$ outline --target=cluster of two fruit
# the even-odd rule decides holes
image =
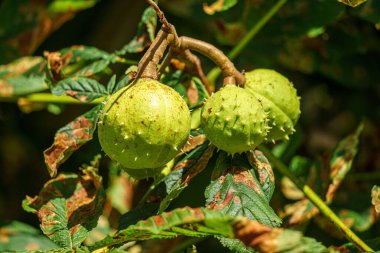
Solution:
[[[136,80],[110,97],[105,106],[101,116],[98,132],[99,140],[103,150],[111,159],[120,163],[123,167],[131,169],[145,169],[161,167],[174,158],[186,142],[189,136],[190,128],[190,112],[183,98],[175,91],[169,87],[151,79],[142,78]],[[257,69],[246,74],[246,84],[244,89],[233,85],[227,85],[211,96],[206,102],[202,110],[201,126],[210,142],[218,148],[231,154],[245,152],[253,149],[265,141],[273,141],[287,138],[294,130],[294,126],[300,115],[300,104],[295,89],[287,79],[273,70]]]

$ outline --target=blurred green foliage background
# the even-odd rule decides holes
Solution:
[[[338,199],[345,199],[345,205],[361,209],[354,203],[363,202],[368,206],[370,197],[369,192],[374,184],[380,184],[380,1],[370,0],[355,8],[347,6],[335,0],[288,0],[278,13],[268,22],[234,61],[239,70],[250,70],[256,68],[271,68],[287,76],[294,84],[301,98],[302,114],[297,128],[298,132],[291,143],[295,148],[283,157],[288,161],[296,154],[313,159],[332,149],[342,137],[354,131],[360,123],[364,123],[359,152],[350,175],[340,190]],[[0,63],[5,64],[23,55],[42,56],[44,51],[55,51],[74,45],[89,45],[108,52],[117,50],[130,41],[137,31],[137,25],[147,5],[145,1],[105,0],[96,2],[82,1],[84,5],[78,7],[77,13],[72,9],[63,11],[54,9],[53,1],[2,0],[0,4]],[[56,115],[44,109],[26,113],[20,110],[17,104],[12,102],[0,102],[0,221],[18,220],[37,225],[37,220],[21,209],[20,205],[26,194],[34,196],[49,177],[44,162],[42,152],[51,145],[56,130],[89,109],[87,105],[73,105],[59,106],[60,113]],[[160,4],[169,20],[176,28],[179,35],[189,36],[209,42],[228,53],[277,1],[271,0],[241,0],[230,9],[210,15],[205,12],[204,6],[213,2],[204,0],[161,0]],[[76,171],[80,165],[91,160],[101,149],[96,141],[81,147],[60,169],[64,171]],[[285,203],[278,186],[272,204],[276,211],[280,211]],[[307,231],[312,236],[317,234],[320,240],[333,241],[337,239],[330,235],[321,235],[319,227]],[[112,71],[118,75],[125,73],[126,65],[112,65]],[[214,67],[210,61],[200,56],[206,74]],[[138,61],[142,54],[129,54],[126,58]],[[191,186],[184,193],[183,199],[189,198],[191,192],[196,190]],[[379,234],[380,228],[377,223],[368,233]],[[108,173],[105,168],[101,173],[107,181]],[[109,75],[100,80],[104,83],[109,79]]]

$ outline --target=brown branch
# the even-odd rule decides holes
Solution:
[[[167,28],[170,28],[171,25],[170,24],[167,20],[163,12],[153,0],[147,0],[148,3],[152,6],[159,18],[161,23]]]
[[[138,65],[138,69],[137,71],[136,78],[151,78],[157,80],[159,76],[157,72],[157,66],[163,55],[167,47],[168,43],[168,33],[162,29],[161,29],[147,51],[141,59]]]
[[[146,54],[144,56],[139,65],[139,70],[142,71],[141,76],[145,76],[157,79],[158,77],[157,70],[153,71],[153,65],[157,66],[158,63],[167,46],[168,45],[176,51],[183,50],[185,57],[189,62],[192,62],[197,70],[198,75],[202,80],[205,85],[207,90],[211,93],[211,89],[200,66],[200,60],[189,51],[185,51],[190,49],[198,52],[209,58],[220,67],[224,75],[224,84],[236,84],[242,86],[245,84],[245,76],[237,70],[229,58],[220,50],[211,44],[199,40],[184,36],[178,37],[175,28],[167,20],[163,12],[153,0],[147,0],[148,2],[153,8],[159,17],[162,24],[161,33],[166,33],[163,41],[159,39],[159,36],[164,36],[159,33]],[[164,66],[159,70],[164,71],[164,67],[169,63],[171,55],[164,62]]]
[[[206,56],[212,60],[216,64],[221,68],[224,75],[224,85],[231,84],[236,84],[244,87],[245,82],[245,78],[243,74],[238,71],[237,70],[234,65],[224,53],[213,45],[200,40],[184,36],[179,37],[179,48],[184,49],[190,49],[198,52]]]
[[[170,62],[174,55],[173,48],[171,47],[165,57],[161,64],[159,71],[159,76],[161,76],[165,71],[168,66],[169,66]]]
[[[181,62],[183,62],[185,67],[180,69],[190,74],[191,75],[199,77],[202,82],[204,85],[209,95],[211,95],[212,91],[211,85],[207,79],[206,75],[204,73],[202,68],[200,59],[195,55],[188,49],[183,50],[181,49],[176,48],[178,49],[171,48],[171,50],[172,54],[176,56],[177,59]],[[174,59],[170,62],[173,64]],[[173,65],[177,65],[179,64],[175,64]]]
[[[152,6],[159,18],[161,23],[162,23],[162,28],[160,28],[164,30],[168,33],[173,35],[174,44],[177,45],[178,45],[178,36],[176,32],[175,27],[168,22],[163,12],[156,3],[152,0],[147,0],[150,5]]]

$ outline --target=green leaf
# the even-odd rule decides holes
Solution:
[[[102,59],[108,59],[112,56],[110,54],[104,51],[94,47],[79,45],[81,46],[76,46],[78,45],[67,48],[61,49],[60,52],[62,54],[66,54],[68,53],[73,55],[70,58],[70,63],[78,62],[83,61],[92,61]]]
[[[87,65],[79,70],[80,71],[75,72],[73,76],[92,76],[106,69],[110,63],[110,60],[106,59],[103,59],[92,62],[91,64]]]
[[[315,191],[326,198],[326,203],[331,204],[335,196],[335,194],[345,177],[350,170],[354,159],[358,150],[359,137],[364,125],[360,125],[356,131],[356,132],[348,136],[339,142],[331,155],[330,161],[324,161],[318,160],[313,163],[309,170],[307,181],[307,184],[313,187]],[[295,225],[306,221],[314,217],[320,211],[311,202],[308,198],[304,198],[301,200],[286,206],[285,209],[285,215],[290,217],[288,223],[291,225]],[[328,163],[328,167],[322,165]]]
[[[79,100],[84,103],[88,103],[97,98],[103,97],[108,95],[106,89],[103,85],[96,81],[96,80],[84,77],[79,77],[75,78],[69,78],[59,81],[57,85],[52,88],[52,94],[59,96],[64,94],[70,96]]]
[[[344,221],[348,227],[357,232],[363,232],[369,230],[376,220],[376,215],[374,211],[369,208],[361,212],[359,212],[352,210],[346,209],[342,208],[344,209],[334,209],[334,211],[342,221]]]
[[[5,80],[0,80],[0,88],[5,89],[5,92],[10,95],[16,96],[20,96],[25,95],[36,92],[39,92],[47,89],[47,86],[44,80],[44,76],[28,76],[30,77],[22,76],[18,76],[16,77],[12,77]],[[11,91],[11,94],[9,94],[9,91]],[[1,91],[0,95],[3,95]]]
[[[26,211],[35,213],[40,220],[43,233],[60,246],[74,248],[80,245],[85,239],[89,231],[96,226],[98,218],[102,214],[105,201],[105,193],[102,184],[102,179],[97,173],[98,163],[97,159],[93,164],[82,169],[83,175],[79,176],[75,174],[61,174],[45,183],[38,196],[32,197],[27,197],[23,202],[23,206]]]
[[[246,220],[237,221],[234,227],[235,237],[241,240],[245,245],[255,249],[259,252],[273,252],[273,253],[288,252],[299,253],[297,252],[326,253],[326,249],[323,245],[312,238],[304,237],[301,232],[288,229],[278,228],[270,228],[254,221]],[[230,244],[224,244],[232,250],[236,250],[236,252],[250,252],[249,249],[245,249],[238,243],[231,241],[226,242]]]
[[[109,174],[108,172],[109,177],[108,181],[107,196],[109,202],[111,206],[115,209],[121,214],[125,213],[131,209],[133,202],[135,186],[136,186],[136,181],[132,178],[125,172],[120,170],[120,166],[116,162],[112,162],[109,168]]]
[[[96,227],[91,230],[88,234],[83,244],[88,245],[92,244],[100,240],[104,239],[107,235],[112,234],[115,230],[111,225],[109,219],[109,214],[105,213],[100,216]]]
[[[95,131],[100,114],[101,111],[104,105],[100,104],[84,114],[78,117],[57,131],[52,146],[44,151],[45,162],[48,168],[50,176],[56,176],[58,167],[64,162],[78,149],[87,142],[92,139],[94,131]]]
[[[209,97],[208,93],[204,86],[199,78],[193,77],[187,73],[180,70],[176,70],[168,73],[162,76],[160,82],[165,84],[171,87],[177,91],[180,95],[184,97],[190,109],[198,107],[204,103],[205,99]]]
[[[0,227],[0,252],[14,251],[21,252],[19,251],[36,250],[49,250],[54,249],[59,247],[57,245],[43,235],[41,234],[39,230],[29,225],[16,221],[12,221],[11,223],[4,226]]]
[[[193,77],[187,90],[187,96],[189,101],[190,107],[190,109],[197,107],[203,104],[206,98],[207,99],[209,96],[207,90],[206,91],[205,87],[199,78]]]
[[[224,152],[220,152],[212,175],[212,179],[210,184],[205,191],[206,201],[207,208],[220,211],[220,212],[234,216],[243,216],[253,220],[256,220],[263,224],[276,227],[280,225],[281,221],[277,216],[269,205],[269,201],[259,181],[256,177],[254,169],[249,163],[245,155],[236,155],[232,158]]]
[[[157,213],[159,207],[159,203],[146,203],[135,208],[122,215],[119,221],[119,228],[117,229],[121,230],[125,229],[131,225],[135,225],[138,221],[146,219],[153,215]]]
[[[254,150],[256,151],[252,151],[248,154],[248,158],[251,165],[255,170],[257,173],[259,180],[259,182],[266,197],[268,202],[269,202],[272,197],[275,188],[275,184],[274,175],[272,168],[269,162],[262,152],[258,150]]]
[[[230,252],[241,253],[255,253],[256,251],[254,249],[247,247],[244,243],[237,239],[233,239],[221,237],[217,237],[222,245],[230,250],[232,251]]]
[[[107,90],[109,94],[112,94],[129,84],[133,78],[136,72],[137,68],[137,66],[130,66],[125,73],[125,74],[116,84],[116,80],[111,82],[111,79],[107,85]]]
[[[46,90],[48,87],[44,80],[44,74],[41,69],[45,66],[44,58],[40,57],[23,57],[16,60],[9,64],[0,66],[0,96],[19,96],[41,91]]]
[[[187,144],[183,147],[181,152],[186,155],[174,165],[169,174],[162,178],[157,180],[153,189],[146,194],[147,197],[141,203],[147,199],[147,203],[154,202],[154,203],[159,203],[158,213],[163,212],[170,204],[174,199],[178,197],[183,190],[187,187],[191,180],[205,169],[209,160],[213,153],[214,147],[209,145],[206,137],[202,132],[192,131],[191,133],[192,137],[188,139]]]
[[[213,146],[209,146],[209,141],[203,143],[194,149],[190,152],[181,160],[177,163],[169,174],[163,179],[163,183],[166,189],[165,195],[160,202],[158,213],[162,212],[170,205],[171,201],[178,197],[181,192],[187,187],[191,179],[192,179],[206,168],[207,163],[213,154],[214,148]]]
[[[222,214],[220,212],[209,210],[202,208],[194,208],[184,207],[152,217],[146,220],[139,221],[137,224],[129,226],[128,228],[118,231],[115,235],[111,236],[89,247],[92,250],[107,246],[133,241],[155,239],[174,238],[181,235],[185,236],[200,237],[211,235],[217,235],[227,237],[233,237],[233,225],[235,221],[233,217]]]
[[[127,53],[136,53],[141,52],[148,46],[149,46],[154,39],[155,35],[155,31],[157,23],[157,15],[152,7],[146,8],[138,25],[137,32],[136,36],[127,44],[120,50],[114,53],[118,55],[123,55]]]
[[[357,128],[356,132],[348,136],[339,142],[332,155],[329,162],[330,166],[330,172],[329,170],[330,178],[330,184],[327,191],[326,196],[326,202],[331,203],[334,197],[334,195],[340,185],[345,177],[352,167],[352,163],[358,151],[359,137],[363,129],[363,125],[362,124]]]
[[[175,70],[177,71],[173,71],[166,74],[161,77],[160,82],[165,84],[171,87],[175,90],[182,96],[187,98],[186,89],[185,85],[188,85],[185,83],[188,83],[191,77],[187,74],[180,70]],[[190,104],[189,103],[188,99],[186,99],[188,104]]]

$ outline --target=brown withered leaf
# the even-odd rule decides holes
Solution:
[[[325,196],[325,201],[327,204],[331,204],[335,196],[335,194],[345,177],[350,170],[358,149],[359,137],[364,125],[360,125],[354,133],[348,136],[339,142],[329,158],[319,160],[314,163],[310,169],[307,181],[307,184],[311,186],[320,194]],[[319,211],[311,202],[309,199],[305,198],[285,207],[285,215],[289,218],[288,225],[296,225],[304,222],[314,217]]]
[[[207,140],[205,134],[199,134],[199,135],[192,137],[190,137],[184,147],[182,148],[181,153],[187,153],[200,145],[206,142]]]
[[[380,187],[375,185],[375,187],[374,185],[371,191],[371,195],[372,199],[371,202],[375,209],[377,214],[380,214]]]
[[[32,197],[27,196],[23,203],[23,207],[25,210],[36,214],[40,220],[43,233],[60,246],[73,248],[80,245],[82,241],[86,238],[88,232],[96,226],[99,217],[102,213],[105,200],[105,193],[102,184],[102,178],[97,174],[98,160],[91,166],[86,166],[82,171],[83,174],[79,176],[75,174],[61,174],[45,183],[38,196]]]
[[[234,226],[234,233],[235,237],[243,242],[246,246],[251,247],[262,253],[289,252],[308,252],[319,253],[325,252],[326,249],[323,245],[311,238],[305,237],[300,232],[281,228],[275,228],[269,227],[258,222],[246,219],[240,219]]]
[[[49,71],[51,72],[51,76],[53,83],[60,81],[63,77],[61,73],[62,69],[66,67],[70,62],[72,57],[73,57],[73,53],[71,52],[70,51],[62,55],[60,52],[51,52],[45,51],[43,56],[47,59],[48,67]]]
[[[57,170],[60,165],[64,162],[78,149],[87,142],[91,140],[97,124],[103,104],[100,104],[92,109],[86,113],[78,117],[71,122],[65,126],[58,130],[55,136],[53,145],[44,151],[45,162],[47,166],[50,176],[53,177],[57,174]]]
[[[203,3],[203,8],[204,12],[208,14],[208,15],[212,15],[216,13],[215,12],[221,11],[223,9],[224,5],[224,0],[218,0],[213,3],[214,4],[208,5],[207,3]]]

